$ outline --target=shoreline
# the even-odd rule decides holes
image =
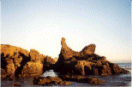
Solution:
[[[105,80],[106,82],[107,83],[103,83],[100,85],[93,85],[86,83],[80,83],[72,81],[68,81],[71,82],[71,85],[68,86],[105,86],[103,87],[110,86],[115,86],[113,85],[120,87],[118,86],[122,86],[131,87],[131,83],[132,84],[130,80],[132,79],[130,79],[131,77],[131,69],[129,69],[130,72],[128,74],[114,75],[101,76],[97,76],[91,75],[88,77],[94,77],[98,78],[102,80]],[[32,86],[39,87],[42,85],[37,85],[33,84],[32,79],[33,81],[33,77],[29,76],[31,77],[25,77],[20,79],[16,78],[12,81],[2,80],[1,86],[12,86],[13,84],[18,85],[31,87]],[[55,86],[60,87],[65,87],[62,85],[63,86],[59,85],[54,85],[51,87],[57,87]],[[52,70],[49,70],[49,72],[47,71],[48,74],[50,72],[51,74]],[[117,84],[118,83],[120,84]]]

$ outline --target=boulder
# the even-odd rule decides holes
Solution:
[[[90,84],[100,84],[106,81],[95,78],[86,78],[85,80]]]
[[[22,72],[22,76],[33,76],[42,75],[43,71],[43,64],[39,61],[37,62],[27,62],[23,67]]]
[[[11,64],[7,64],[6,69],[5,69],[7,74],[10,75],[15,75],[15,67],[13,63],[9,63]]]
[[[7,65],[5,69],[2,69],[1,67],[1,80],[5,80],[3,79],[9,80],[13,80],[15,74],[14,71],[15,73],[15,68],[13,63],[11,63]]]

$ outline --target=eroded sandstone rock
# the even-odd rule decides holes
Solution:
[[[39,61],[37,62],[27,62],[23,67],[22,72],[22,76],[32,76],[41,75],[43,72],[43,64]]]
[[[1,78],[2,80],[6,78],[7,74],[6,75],[5,69],[1,69],[0,67],[1,73]]]
[[[31,49],[29,54],[30,56],[30,61],[40,61],[40,54],[37,50],[33,49]]]
[[[54,68],[56,72],[60,72],[58,73],[63,74],[82,75],[108,75],[115,74],[126,73],[130,72],[121,68],[117,65],[108,61],[105,56],[100,56],[94,53],[95,51],[96,44],[95,46],[95,44],[91,44],[87,46],[86,46],[79,52],[74,51],[69,47],[67,46],[65,38],[62,38],[61,43],[62,46],[57,63],[56,63]]]
[[[52,63],[53,64],[55,64],[54,60],[51,57],[40,54],[37,50],[33,49],[30,50],[30,52],[26,50],[15,46],[7,45],[2,44],[0,49],[1,51],[1,71],[4,72],[5,70],[5,74],[2,73],[2,76],[6,78],[6,77],[13,78],[15,76],[20,76],[18,77],[25,76],[31,76],[40,75],[46,70],[50,68],[51,68]],[[47,66],[49,67],[44,67]]]

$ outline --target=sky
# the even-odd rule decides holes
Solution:
[[[90,44],[96,44],[96,48],[95,53],[100,55],[101,56],[105,56],[109,61],[114,62],[130,62],[131,60],[131,0],[1,0],[1,36],[1,44],[8,44],[26,49],[30,51],[30,49],[36,49],[42,54],[51,56],[53,58],[58,57],[59,54],[61,50],[61,38],[64,37],[66,38],[66,42],[68,46],[72,49],[76,51],[80,51],[86,46]]]

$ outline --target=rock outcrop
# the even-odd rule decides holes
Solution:
[[[11,79],[15,76],[21,77],[24,76],[35,76],[42,75],[43,72],[50,69],[54,69],[55,72],[59,72],[59,77],[38,77],[34,79],[34,83],[36,84],[43,85],[53,85],[51,84],[58,85],[68,85],[72,84],[70,82],[66,82],[65,80],[81,82],[85,82],[91,84],[100,84],[105,81],[103,81],[99,79],[93,78],[85,78],[82,76],[89,75],[111,75],[124,73],[128,73],[129,71],[126,70],[119,67],[117,64],[109,62],[104,56],[100,56],[94,53],[95,51],[96,46],[95,44],[91,44],[87,46],[86,46],[79,52],[74,51],[69,47],[68,47],[66,43],[65,38],[62,38],[61,43],[62,46],[61,51],[59,55],[59,57],[56,61],[52,58],[50,56],[46,56],[42,54],[40,54],[37,50],[33,49],[32,49],[29,51],[26,50],[21,48],[9,45],[1,45],[1,78],[3,79],[7,79],[5,78]]]
[[[51,85],[49,86],[54,85],[70,85],[71,83],[66,81],[62,81],[62,79],[58,77],[53,77],[50,76],[46,77],[35,77],[33,82],[35,83],[33,84],[44,85],[49,85],[47,86]]]
[[[51,58],[51,57],[40,54],[39,52],[34,49],[31,49],[30,52],[24,49],[17,47],[9,45],[3,45],[5,44],[1,45],[1,70],[2,78],[10,77],[11,78],[15,76],[20,76],[18,77],[25,76],[31,76],[42,75],[42,73],[48,69],[52,68],[51,66],[56,63],[55,62],[54,59]]]
[[[59,55],[59,58],[56,64],[55,65],[54,71],[55,69],[55,71],[65,75],[67,74],[78,75],[108,75],[124,73],[126,73],[130,72],[121,68],[116,64],[110,62],[105,58],[107,57],[101,56],[100,56],[94,53],[95,51],[96,46],[95,44],[91,44],[87,46],[86,46],[81,50],[83,51],[78,52],[74,51],[70,48],[67,45],[65,41],[65,38],[62,38],[61,43],[62,46],[61,51]]]
[[[60,75],[59,77],[63,79],[61,80],[71,81],[80,82],[78,83],[83,83],[96,84],[100,84],[106,81],[95,78],[85,77],[78,75]]]
[[[59,75],[59,77],[55,76],[57,77],[46,76],[48,77],[35,77],[33,82],[35,83],[33,84],[44,85],[51,85],[49,86],[54,85],[69,85],[72,83],[66,81],[73,81],[81,83],[96,84],[100,84],[106,81],[95,78],[85,77],[77,75]]]

